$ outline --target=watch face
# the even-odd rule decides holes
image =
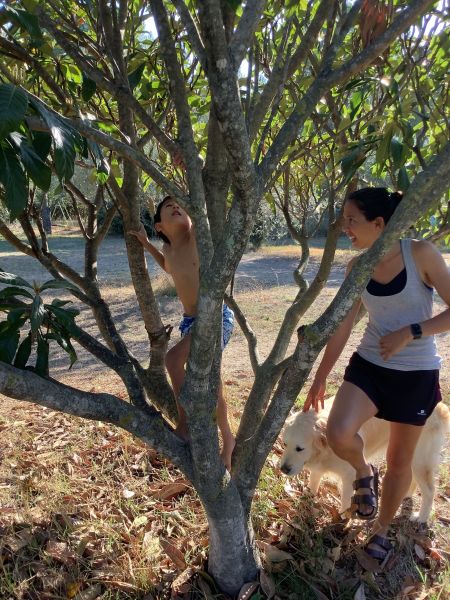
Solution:
[[[411,331],[414,339],[420,339],[422,335],[422,330],[420,324],[414,323],[416,324],[411,324]]]

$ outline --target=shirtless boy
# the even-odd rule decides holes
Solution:
[[[199,287],[199,261],[194,228],[188,215],[172,197],[166,196],[159,204],[155,213],[154,222],[155,229],[164,242],[162,252],[149,241],[142,225],[140,231],[128,231],[135,236],[163,269],[172,276],[178,296],[183,306],[184,314],[179,327],[182,339],[166,353],[166,366],[171,379],[175,397],[178,398],[185,376],[185,368],[190,348],[191,337],[190,332],[195,320]],[[222,457],[227,469],[231,468],[231,458],[235,443],[228,421],[226,404],[223,394],[222,382],[219,383],[217,417],[223,441]],[[233,325],[233,313],[224,303],[223,311],[222,350],[231,336]],[[179,419],[175,432],[184,439],[188,439],[186,416],[183,409],[177,403]]]

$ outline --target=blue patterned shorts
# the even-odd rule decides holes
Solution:
[[[231,337],[233,331],[234,325],[234,314],[232,310],[224,303],[222,313],[222,351],[228,343]],[[182,338],[189,334],[195,321],[196,317],[192,316],[184,315],[180,323],[179,328]]]

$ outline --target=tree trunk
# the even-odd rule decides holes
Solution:
[[[235,505],[232,516],[212,516],[208,514],[209,530],[209,545],[208,570],[221,591],[232,596],[237,595],[243,585],[247,582],[256,580],[261,566],[259,555],[255,542],[253,529],[250,519],[246,517],[244,510],[239,502],[239,509]],[[217,514],[217,506],[214,510]]]

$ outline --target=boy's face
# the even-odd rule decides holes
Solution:
[[[155,226],[156,230],[165,234],[169,234],[178,230],[181,228],[189,229],[191,226],[191,220],[187,214],[174,199],[169,198],[163,204],[160,211],[160,221]]]

